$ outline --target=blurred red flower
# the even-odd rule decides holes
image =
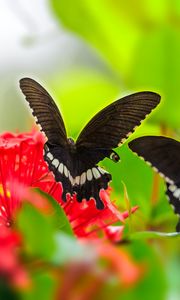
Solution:
[[[21,205],[21,197],[25,196],[25,189],[22,187],[28,187],[36,185],[35,183],[38,182],[40,187],[45,191],[49,190],[50,186],[54,183],[53,175],[46,184],[40,180],[42,176],[48,174],[48,169],[46,163],[44,162],[42,153],[43,149],[44,139],[41,133],[35,133],[19,134],[5,133],[0,136],[0,224],[3,224],[7,226],[10,226],[14,219],[14,215],[16,211]]]
[[[138,282],[142,276],[144,271],[142,266],[134,262],[130,255],[125,251],[118,249],[113,245],[109,243],[102,243],[101,246],[99,242],[96,248],[97,252],[99,256],[99,260],[92,262],[69,262],[64,269],[60,269],[57,275],[57,281],[62,283],[57,285],[58,287],[56,296],[56,300],[62,299],[64,300],[79,299],[83,300],[100,299],[109,299],[111,294],[112,299],[119,299],[118,295],[122,295],[125,289],[130,288]],[[107,283],[111,283],[109,287]],[[110,289],[108,292],[108,288]]]
[[[127,287],[133,284],[138,281],[144,271],[142,265],[135,263],[132,258],[128,253],[127,251],[122,248],[118,247],[116,247],[112,244],[106,242],[102,243],[97,243],[97,251],[99,254],[101,258],[105,258],[107,262],[111,263],[110,264],[111,271],[118,275],[120,283],[121,282],[123,286],[123,287]]]
[[[96,238],[101,234],[115,241],[121,239],[123,227],[121,226],[114,227],[109,226],[118,221],[124,222],[124,220],[129,214],[128,212],[120,213],[114,204],[111,202],[109,197],[110,189],[106,191],[101,191],[101,197],[105,206],[104,210],[97,210],[94,201],[78,203],[75,196],[65,203],[62,200],[62,185],[56,182],[52,173],[48,169],[47,165],[43,158],[43,150],[45,139],[42,133],[34,131],[35,132],[20,134],[5,133],[0,136],[0,224],[4,224],[10,226],[14,219],[14,215],[16,211],[21,205],[21,199],[25,198],[24,189],[22,193],[22,187],[38,187],[55,198],[63,208],[68,218],[77,237],[87,237]],[[131,210],[133,212],[138,208],[136,207]]]
[[[9,283],[16,286],[17,287],[25,288],[29,286],[29,278],[27,273],[25,269],[20,261],[18,257],[18,249],[21,243],[21,239],[19,234],[4,226],[1,226],[0,229],[0,280],[8,281],[8,283]]]

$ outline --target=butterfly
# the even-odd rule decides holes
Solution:
[[[65,126],[59,110],[53,99],[49,94],[39,83],[32,79],[28,78],[24,78],[20,80],[20,87],[31,109],[37,124],[40,125],[41,131],[45,134],[47,141],[44,146],[44,159],[48,164],[49,168],[54,174],[56,182],[62,182],[63,192],[62,197],[65,202],[69,196],[76,195],[77,202],[82,202],[83,198],[87,200],[94,199],[97,209],[104,209],[104,204],[100,196],[100,191],[108,188],[108,184],[111,179],[111,175],[104,169],[98,166],[97,163],[107,157],[117,163],[120,159],[118,154],[112,149],[121,145],[142,121],[160,102],[160,96],[152,92],[139,92],[125,97],[114,102],[103,109],[94,116],[84,128],[78,137],[76,142],[72,139],[67,137]]]
[[[166,193],[169,199],[170,204],[172,205],[176,214],[180,215],[180,142],[173,139],[161,136],[146,136],[135,139],[129,143],[129,146],[132,151],[136,153],[146,161],[152,165],[154,170],[158,172],[164,179],[166,183],[167,189]],[[180,231],[180,219],[176,227],[176,231]]]

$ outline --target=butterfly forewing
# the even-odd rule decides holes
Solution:
[[[60,114],[59,110],[51,96],[48,93],[41,85],[34,80],[30,78],[24,78],[20,80],[20,87],[28,102],[33,114],[36,119],[36,123],[40,125],[47,138],[49,143],[63,146],[67,145],[67,139],[66,132],[63,120]]]
[[[140,125],[141,121],[158,105],[160,101],[160,97],[158,94],[151,92],[140,92],[125,97],[116,101],[100,111],[99,113],[95,115],[85,127],[80,134],[77,141],[77,147],[83,147],[109,149],[116,148],[120,144],[134,131],[136,127]]]
[[[172,139],[160,136],[145,136],[147,137],[142,137],[134,140],[129,143],[129,146],[132,151],[136,153],[141,157],[147,162],[151,163],[151,164],[160,175],[163,176],[167,184],[167,191],[166,193],[169,199],[169,201],[172,205],[176,214],[180,215],[180,142]],[[177,229],[180,230],[179,226]]]

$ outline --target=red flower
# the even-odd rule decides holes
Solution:
[[[111,225],[120,220],[123,224],[125,220],[129,215],[129,212],[120,213],[114,204],[110,200],[109,194],[109,190],[101,192],[101,197],[104,203],[105,207],[103,210],[97,210],[94,201],[88,201],[90,202],[85,201],[81,203],[77,203],[76,198],[70,199],[67,203],[63,203],[61,199],[60,203],[62,207],[63,207],[75,233],[79,237],[83,237],[96,238],[103,235],[114,241],[120,240],[122,236],[122,231],[125,226],[117,226],[114,228],[114,232],[112,235],[112,228],[115,227]],[[131,212],[134,212],[138,207],[134,207]]]
[[[12,230],[4,226],[1,226],[0,229],[0,279],[2,278],[8,281],[9,283],[21,288],[26,287],[29,285],[29,280],[28,275],[25,270],[18,258],[18,247],[20,246],[21,240],[20,236],[16,233],[12,231]]]
[[[41,177],[48,174],[48,169],[46,163],[44,162],[42,153],[43,149],[44,139],[41,133],[35,133],[23,134],[19,134],[5,133],[0,136],[0,224],[4,224],[10,226],[14,218],[14,214],[21,204],[21,200],[19,196],[21,193],[19,184],[20,182],[21,187],[26,186],[42,186],[42,190],[49,191],[54,181],[53,177],[47,178],[46,185]]]
[[[105,236],[115,241],[121,237],[122,229],[124,229],[120,226],[113,229],[114,233],[112,235],[112,227],[108,227],[118,221],[124,222],[124,219],[129,216],[128,212],[121,214],[110,200],[109,195],[109,191],[101,191],[101,197],[105,206],[104,210],[97,210],[94,202],[93,201],[78,203],[74,197],[65,203],[62,200],[62,185],[56,182],[52,173],[48,169],[47,165],[43,158],[43,148],[45,140],[41,132],[31,132],[33,133],[19,134],[5,133],[0,136],[0,224],[11,225],[16,211],[21,205],[21,200],[23,197],[23,193],[20,193],[22,186],[29,187],[38,187],[54,197],[60,204],[63,208],[71,224],[75,234],[79,237],[87,237],[96,238],[101,232]],[[133,213],[136,209],[136,206],[132,211]]]

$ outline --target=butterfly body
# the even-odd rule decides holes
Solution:
[[[111,175],[103,169],[96,165],[94,160],[95,152],[91,153],[92,152],[81,148],[77,148],[76,145],[72,139],[69,139],[69,142],[65,148],[55,145],[51,145],[47,142],[44,148],[44,159],[48,162],[49,168],[54,174],[56,181],[63,182],[63,194],[62,196],[65,202],[67,193],[71,195],[77,194],[77,199],[80,203],[85,197],[88,200],[96,196],[97,207],[100,209],[103,205],[101,200],[99,194],[100,189],[107,189],[108,183],[111,179]],[[99,161],[99,155],[98,158]]]
[[[103,209],[104,205],[100,195],[101,189],[107,189],[111,176],[108,172],[98,166],[98,163],[106,157],[110,159],[114,162],[118,162],[120,159],[118,155],[113,149],[122,144],[141,122],[160,102],[160,96],[152,92],[141,92],[130,95],[116,101],[106,107],[96,114],[83,129],[75,143],[72,138],[67,138],[66,129],[60,112],[54,101],[47,91],[38,83],[34,80],[29,78],[24,78],[20,80],[20,87],[27,100],[38,125],[40,125],[41,130],[45,135],[47,139],[44,148],[44,158],[48,164],[49,168],[53,173],[57,182],[62,182],[63,192],[62,198],[65,202],[67,199],[67,195],[73,196],[75,194],[78,201],[94,199],[98,209]]]

